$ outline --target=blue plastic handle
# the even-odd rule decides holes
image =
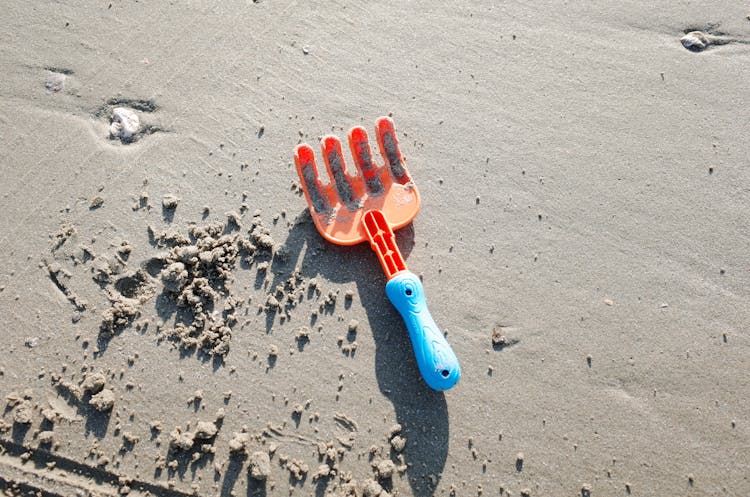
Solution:
[[[457,357],[433,320],[428,310],[423,287],[418,277],[409,271],[400,271],[386,285],[386,293],[392,303],[401,315],[408,329],[419,369],[425,382],[433,389],[440,391],[449,389],[455,385],[460,378],[460,368]]]

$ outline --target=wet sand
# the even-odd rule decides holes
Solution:
[[[10,2],[0,23],[0,165],[0,326],[6,338],[0,368],[0,487],[10,494],[255,495],[746,495],[750,490],[748,371],[750,295],[748,167],[750,12],[730,2],[677,4],[658,8],[645,2],[575,6],[330,2],[312,6],[266,0],[256,3],[69,3],[44,5]],[[433,392],[420,379],[404,324],[384,294],[385,278],[369,246],[341,247],[325,242],[312,223],[293,164],[293,148],[362,125],[371,130],[376,117],[392,114],[402,154],[423,199],[420,214],[396,236],[409,268],[422,277],[431,312],[461,360],[462,380],[448,393]]]

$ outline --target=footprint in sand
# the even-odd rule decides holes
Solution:
[[[725,45],[731,43],[750,44],[750,40],[730,36],[723,34],[715,34],[698,30],[687,31],[680,40],[684,48],[693,52],[701,52],[713,46]]]

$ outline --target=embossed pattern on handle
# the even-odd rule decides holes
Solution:
[[[433,389],[440,391],[449,389],[455,385],[460,378],[460,368],[457,357],[430,315],[425,298],[423,285],[417,276],[409,271],[401,271],[388,281],[386,285],[386,293],[393,304],[401,315],[408,329],[419,369],[425,382]]]

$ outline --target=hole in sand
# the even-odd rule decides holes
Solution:
[[[114,285],[117,291],[125,297],[128,298],[133,298],[143,293],[148,283],[145,274],[139,271],[133,275],[123,277],[116,281]]]
[[[167,263],[163,258],[158,257],[154,257],[145,262],[143,266],[146,271],[152,276],[155,277],[166,267]]]

